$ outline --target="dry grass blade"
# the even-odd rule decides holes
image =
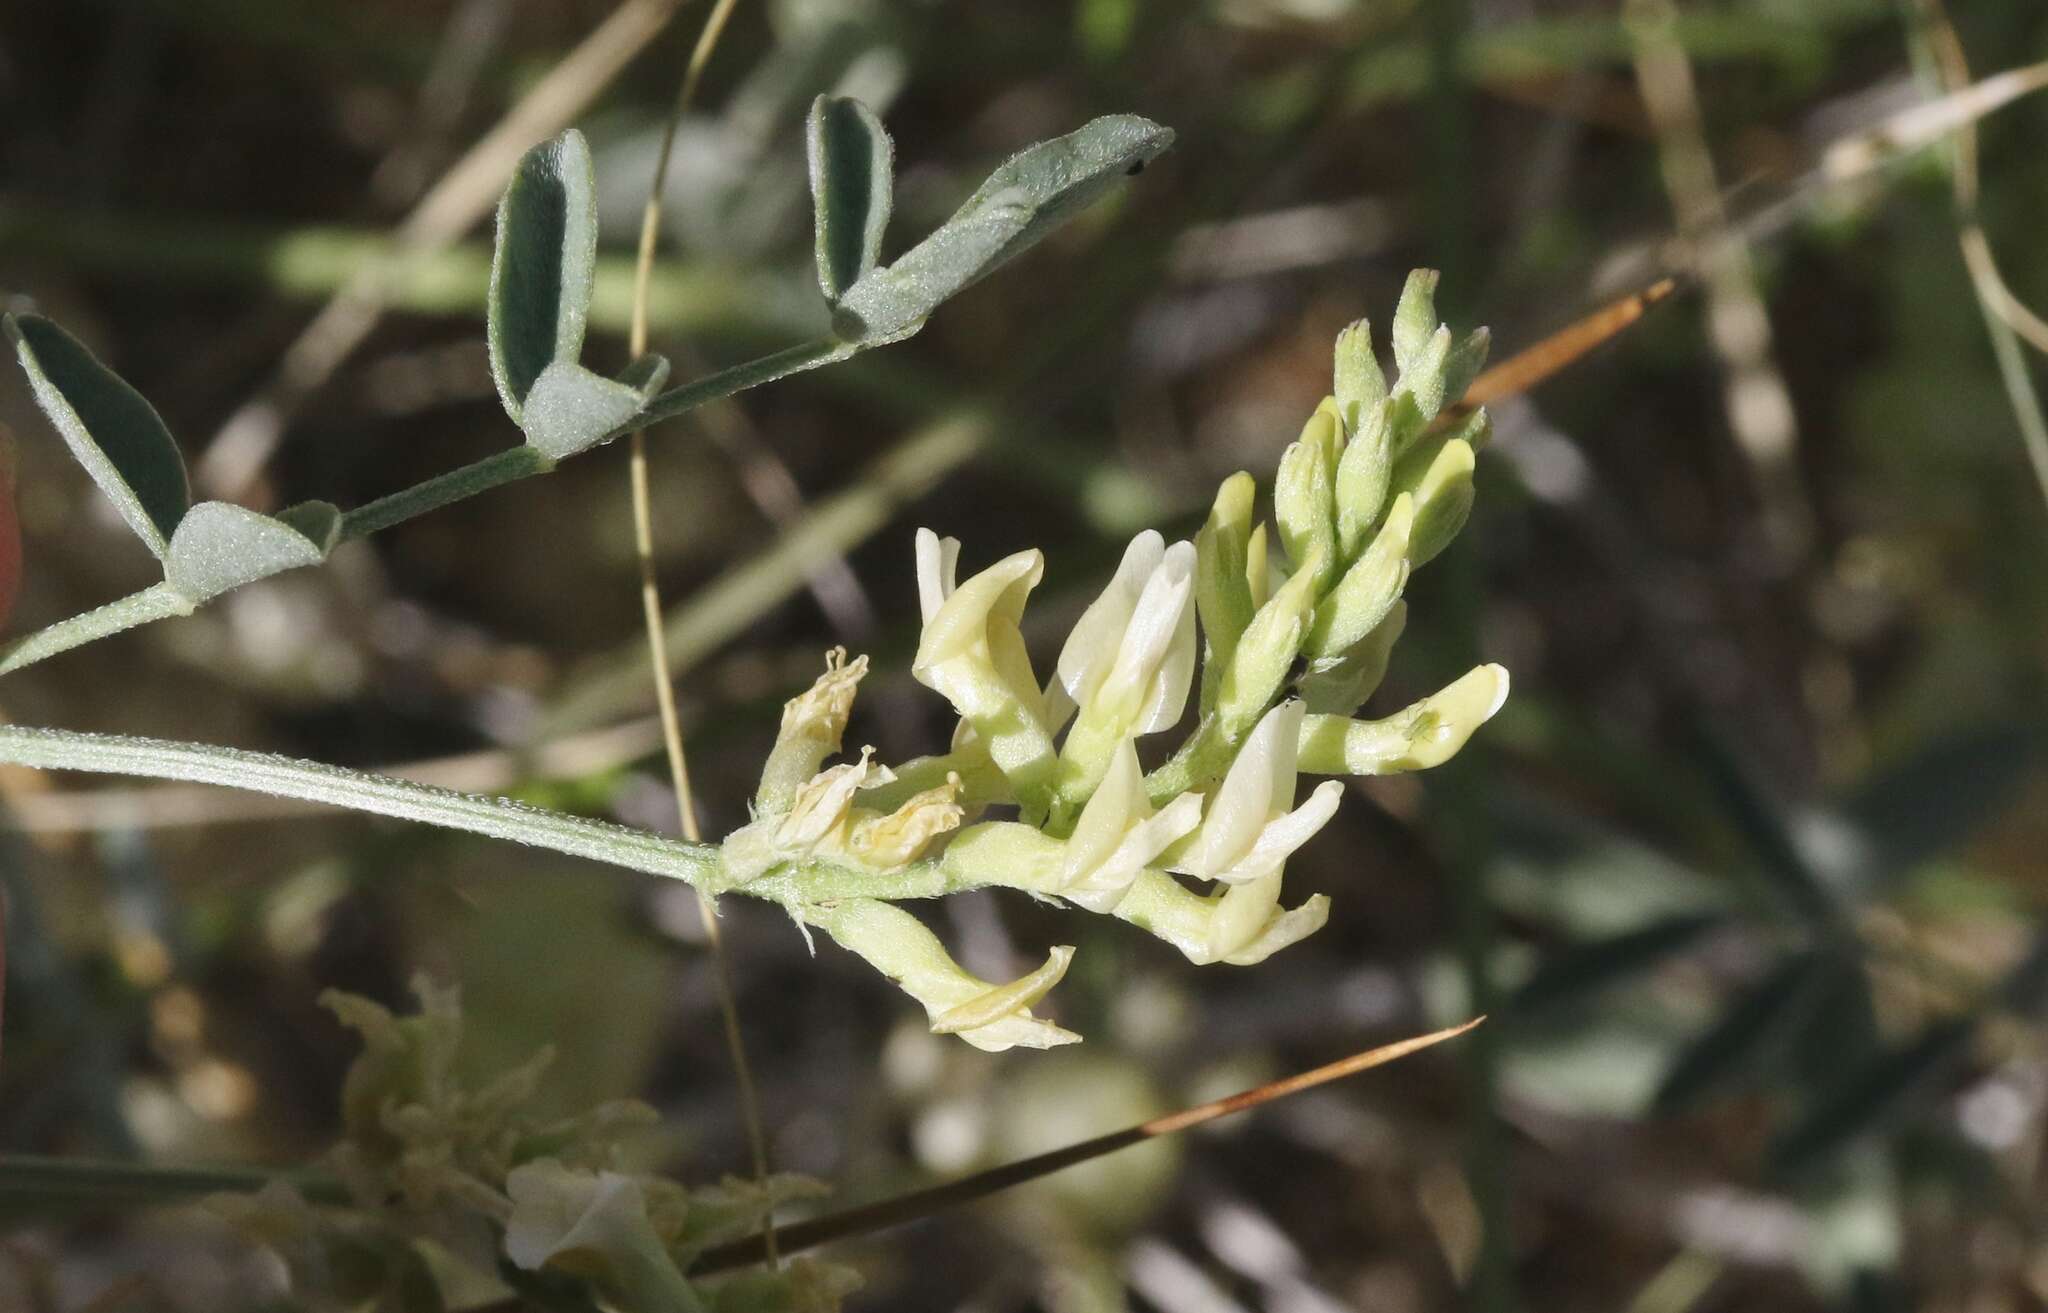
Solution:
[[[903,1225],[1153,1138],[1176,1133],[1387,1064],[1467,1033],[1486,1019],[1482,1016],[1457,1026],[1381,1046],[1299,1074],[951,1182],[778,1229],[772,1233],[784,1254]],[[701,1275],[761,1262],[765,1253],[760,1237],[709,1250],[692,1271]]]
[[[400,266],[448,246],[488,213],[521,154],[569,124],[666,26],[681,0],[626,0],[538,83],[426,193],[395,231],[393,261]],[[341,288],[289,346],[270,381],[223,424],[194,469],[195,484],[210,494],[235,499],[257,477],[296,411],[360,345],[383,315],[383,283],[393,275],[392,262],[367,265]]]
[[[1940,0],[1918,0],[1915,12],[1921,27],[1912,34],[1947,94],[1943,101],[1964,103],[1966,110],[1952,111],[1953,187],[1960,247],[1991,339],[2000,374],[2043,500],[2048,502],[2048,420],[2019,344],[2022,338],[2040,351],[2048,352],[2048,325],[2014,294],[1999,269],[1983,225],[1979,207],[1981,189],[1975,119],[1981,110],[1971,113],[1979,103],[2004,103],[1978,90],[1997,83],[2008,98],[2048,86],[2048,64],[2031,66],[1973,85],[1963,46]]]
[[[667,648],[655,554],[649,466],[645,429],[635,429],[630,438],[629,478],[639,582],[650,667],[664,744],[684,837],[695,843],[701,838]],[[664,129],[644,209],[639,239],[628,354],[636,359],[647,351],[649,286],[658,242],[662,198],[678,129],[736,5],[736,0],[716,0],[694,45],[675,101]],[[728,955],[712,897],[697,891],[700,921],[710,953],[724,1038],[732,1066],[754,1176],[765,1187],[769,1171],[766,1137],[757,1092],[745,1049]],[[764,1218],[761,1239],[770,1262],[778,1258],[772,1223]]]
[[[1675,277],[1665,277],[1646,287],[1609,303],[1481,373],[1468,388],[1456,411],[1460,413],[1529,391],[1571,365],[1639,321],[1649,309],[1671,296],[1681,286]]]
[[[1773,331],[1750,246],[1732,219],[1718,179],[1690,58],[1681,39],[1679,7],[1671,0],[1628,0],[1624,7],[1639,89],[1657,137],[1659,163],[1689,265],[1696,271],[1704,290],[1707,336],[1722,366],[1723,409],[1728,427],[1756,485],[1765,540],[1780,564],[1796,563],[1811,550],[1815,511],[1798,464],[1799,427],[1789,388],[1776,357]]]

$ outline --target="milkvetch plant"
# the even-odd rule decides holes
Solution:
[[[1435,318],[1433,273],[1411,274],[1391,323],[1392,381],[1362,320],[1336,338],[1330,391],[1280,458],[1266,521],[1252,474],[1226,478],[1191,541],[1143,531],[1043,668],[1025,640],[1025,613],[1047,563],[1035,547],[982,562],[959,539],[919,528],[904,559],[921,629],[909,672],[958,715],[946,751],[892,764],[843,741],[869,658],[833,650],[815,684],[787,703],[745,824],[715,844],[691,841],[324,765],[203,745],[0,725],[0,763],[182,779],[295,797],[520,842],[779,904],[808,938],[814,929],[868,961],[922,1006],[931,1029],[989,1051],[1060,1046],[1081,1038],[1040,1012],[1076,952],[1062,944],[1016,981],[979,979],[902,903],[982,888],[1008,888],[1078,911],[1115,917],[1167,941],[1193,963],[1251,966],[1318,931],[1329,917],[1328,897],[1284,898],[1284,866],[1339,810],[1339,779],[1302,789],[1301,775],[1371,776],[1429,768],[1451,757],[1506,699],[1507,672],[1487,664],[1389,718],[1361,718],[1403,631],[1405,585],[1466,523],[1487,414],[1455,407],[1487,354],[1484,330],[1459,337]],[[0,674],[141,623],[187,613],[235,587],[323,561],[336,546],[558,463],[712,399],[910,336],[944,300],[1001,266],[1166,150],[1172,134],[1131,115],[1104,118],[1008,160],[938,229],[887,265],[881,259],[893,185],[893,148],[874,115],[853,101],[818,99],[807,135],[819,285],[832,310],[832,334],[664,391],[670,366],[652,354],[607,377],[582,359],[597,234],[589,151],[574,131],[527,154],[501,201],[488,305],[490,372],[521,444],[352,511],[314,500],[268,515],[218,501],[193,505],[176,442],[150,403],[51,321],[26,313],[5,320],[38,405],[164,571],[156,586],[15,641],[0,652]],[[380,1245],[421,1224],[459,1235],[482,1219],[508,1280],[575,1278],[627,1310],[714,1306],[686,1276],[689,1198],[619,1165],[613,1116],[546,1129],[519,1119],[537,1064],[476,1092],[457,1087],[446,1063],[460,1025],[450,997],[424,989],[422,1016],[405,1020],[339,995],[331,1004],[368,1044],[345,1092],[347,1137],[333,1164],[358,1203],[357,1240]],[[242,1203],[242,1220],[305,1240],[296,1201]],[[840,1285],[820,1268],[767,1306],[831,1307]]]
[[[1384,379],[1365,323],[1346,329],[1335,345],[1334,388],[1283,455],[1273,497],[1276,530],[1255,518],[1256,483],[1244,472],[1225,479],[1194,541],[1168,544],[1153,530],[1135,537],[1110,583],[1082,614],[1042,680],[1023,639],[1022,616],[1045,567],[1041,551],[1016,551],[961,579],[961,543],[919,529],[909,561],[922,628],[911,672],[959,714],[948,751],[890,766],[867,748],[834,764],[869,659],[834,651],[813,686],[787,704],[746,823],[718,845],[682,843],[649,833],[308,763],[198,746],[0,726],[0,759],[37,766],[159,775],[296,796],[525,842],[687,881],[712,895],[731,892],[766,898],[870,962],[922,1005],[933,1029],[988,1050],[1068,1044],[1079,1037],[1033,1012],[1067,969],[1073,948],[1055,945],[1040,968],[1013,982],[985,982],[956,964],[935,935],[896,903],[1000,886],[1124,920],[1169,942],[1195,964],[1251,965],[1317,931],[1329,916],[1326,896],[1282,902],[1285,861],[1335,815],[1342,785],[1327,779],[1299,799],[1299,775],[1360,776],[1426,769],[1451,757],[1506,699],[1507,672],[1485,665],[1389,718],[1356,716],[1381,679],[1406,617],[1401,596],[1411,571],[1437,554],[1470,514],[1475,447],[1488,435],[1486,412],[1444,413],[1485,356],[1484,332],[1458,339],[1434,321],[1432,273],[1411,276],[1394,319],[1395,381]],[[204,561],[216,579],[258,577],[281,556],[267,548],[316,516],[264,517],[222,506]],[[175,468],[158,463],[154,485],[135,478],[124,511],[168,548],[167,588],[180,597],[179,543],[211,502],[177,516]],[[562,359],[538,366],[540,335],[519,344],[497,333],[508,397],[531,421],[549,377],[580,379]],[[19,327],[32,346],[58,342],[56,378],[112,379],[38,320]],[[113,407],[154,418],[137,396],[109,385],[78,409],[55,410],[66,435]],[[1177,749],[1149,774],[1140,769],[1139,743],[1188,721]],[[544,175],[575,153],[546,149]]]

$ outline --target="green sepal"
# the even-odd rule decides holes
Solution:
[[[123,519],[159,559],[165,559],[171,540],[191,502],[187,474],[175,440],[151,404],[66,331],[42,316],[27,314],[5,316],[5,329],[28,376],[35,401],[63,437],[74,456],[113,503]]]

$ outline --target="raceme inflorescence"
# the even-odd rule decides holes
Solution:
[[[883,971],[925,1007],[933,1029],[990,1050],[1061,1045],[1079,1037],[1030,1011],[1066,971],[1074,949],[1056,946],[1038,970],[999,986],[965,972],[923,925],[892,900],[993,884],[1122,919],[1169,941],[1194,963],[1254,964],[1321,928],[1329,912],[1323,895],[1282,906],[1285,860],[1335,815],[1343,786],[1328,779],[1297,803],[1299,774],[1376,775],[1427,768],[1450,758],[1506,699],[1507,672],[1487,664],[1387,719],[1354,718],[1381,680],[1406,619],[1402,594],[1411,571],[1438,554],[1463,525],[1472,506],[1474,453],[1489,431],[1485,411],[1445,416],[1485,357],[1484,331],[1459,339],[1434,319],[1434,273],[1411,275],[1392,324],[1397,377],[1389,386],[1362,320],[1337,338],[1333,389],[1283,455],[1272,499],[1275,533],[1254,519],[1255,481],[1243,472],[1226,479],[1194,541],[1169,544],[1149,529],[1132,540],[1113,579],[1073,626],[1047,680],[1037,675],[1020,629],[1025,606],[1045,567],[1041,551],[1017,551],[961,579],[961,542],[919,529],[913,558],[922,629],[911,672],[959,714],[949,751],[887,767],[868,750],[832,766],[868,659],[833,651],[814,687],[789,703],[754,800],[754,817],[722,845],[723,881],[771,897]],[[1196,715],[1176,751],[1148,775],[1140,767],[1139,742],[1183,724],[1191,697]],[[1014,810],[1014,819],[977,819],[996,807]]]

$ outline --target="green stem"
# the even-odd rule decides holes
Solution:
[[[192,612],[195,605],[172,590],[167,584],[160,583],[121,599],[48,626],[0,648],[0,675],[71,649],[145,623]]]
[[[0,725],[0,762],[38,768],[128,775],[208,784],[299,799],[512,841],[711,888],[717,885],[721,859],[716,846],[675,841],[649,832],[531,807],[508,799],[468,795],[401,780],[270,755],[206,745]]]
[[[827,337],[814,340],[747,361],[660,394],[653,398],[641,413],[607,437],[605,442],[671,418],[703,405],[782,378],[850,358],[865,348],[862,344]]]
[[[7,1154],[0,1156],[0,1202],[16,1200],[33,1205],[44,1218],[54,1210],[72,1207],[101,1211],[111,1208],[175,1202],[218,1193],[253,1192],[277,1180],[289,1182],[313,1203],[340,1203],[348,1198],[341,1185],[325,1172],[296,1169],[172,1166]]]
[[[523,445],[499,452],[348,512],[343,517],[341,536],[344,541],[360,539],[436,509],[553,468],[552,463],[534,447]]]
[[[509,799],[466,794],[329,765],[204,744],[0,725],[0,764],[152,778],[206,784],[296,799],[510,841],[688,883],[711,895],[735,891],[790,906],[853,898],[896,900],[933,897],[1010,882],[1001,871],[967,870],[945,860],[917,862],[889,871],[819,860],[739,884],[723,867],[720,845],[676,840],[651,832],[525,805]]]

